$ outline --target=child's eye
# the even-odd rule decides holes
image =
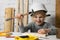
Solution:
[[[36,15],[35,18],[37,18]]]
[[[44,18],[42,17],[34,17],[37,18]]]

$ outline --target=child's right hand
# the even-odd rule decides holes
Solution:
[[[19,19],[22,19],[23,18],[23,14],[16,14],[16,16],[15,17]]]
[[[40,34],[46,34],[50,32],[50,30],[48,29],[39,29],[38,32]]]

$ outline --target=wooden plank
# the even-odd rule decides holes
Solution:
[[[12,23],[11,32],[14,32],[14,24],[15,20],[13,19],[12,19]],[[11,9],[12,18],[15,16],[15,10],[16,9],[12,8]]]
[[[17,13],[21,12],[20,11],[20,0],[17,0],[16,4],[17,2]],[[18,24],[18,19],[16,19],[16,25],[15,29],[16,27],[16,32],[18,32],[19,25]]]
[[[5,21],[4,26],[4,32],[13,32],[13,28],[14,24],[13,26],[14,22],[13,20],[8,20],[10,21]],[[12,8],[5,8],[5,19],[10,18],[12,18],[14,15],[14,9]]]
[[[17,3],[18,9],[17,7],[18,11],[17,13],[21,13],[22,15],[23,11],[23,7],[24,8],[23,4],[23,0],[19,0],[17,1],[18,5]],[[18,32],[19,25],[18,24],[22,25],[22,21],[24,20],[16,19],[16,32]]]
[[[24,0],[20,0],[20,12],[18,13],[23,14],[24,12]],[[23,19],[20,19],[19,22],[20,25],[24,24],[23,23]]]
[[[29,1],[30,0],[24,0],[24,14],[28,13]],[[24,26],[26,26],[28,23],[28,15],[25,15],[23,21]]]
[[[18,0],[18,13],[23,14],[29,13],[28,12],[28,0]],[[15,24],[17,24],[16,29],[16,32],[18,32],[18,29],[20,24],[21,27],[22,23],[25,27],[27,25],[28,21],[28,15],[25,15],[23,19],[17,19],[17,23]],[[18,22],[19,24],[18,26]]]

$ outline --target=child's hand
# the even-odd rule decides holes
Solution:
[[[19,19],[22,19],[23,18],[23,14],[16,14],[16,16],[15,17]]]
[[[38,32],[40,34],[46,34],[46,31],[43,29],[39,29]]]
[[[50,30],[48,29],[39,29],[38,32],[40,34],[46,34],[50,32]]]

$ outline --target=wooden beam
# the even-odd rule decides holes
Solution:
[[[24,14],[28,13],[29,1],[30,0],[24,0]],[[23,22],[25,27],[28,23],[28,15],[25,15],[23,20],[25,20]]]
[[[12,19],[13,20],[5,21],[4,26],[4,32],[13,32],[14,28],[13,30],[14,26],[14,20]],[[12,18],[14,15],[14,8],[5,8],[5,19],[10,18]]]
[[[23,8],[24,8],[23,4],[23,0],[17,0],[18,5],[17,3],[18,8],[17,6],[17,8],[18,12],[16,12],[22,14],[23,12]],[[17,24],[23,25],[21,24],[23,20],[17,19],[16,20],[16,32],[20,31],[17,29],[19,29],[19,25]]]
[[[28,2],[30,1],[26,0],[18,0],[18,13],[23,14],[24,14],[28,13]],[[16,32],[18,32],[19,25],[17,24],[19,23],[21,27],[22,23],[25,27],[27,25],[28,21],[28,15],[25,15],[23,19],[17,19],[16,25],[17,23],[16,28]]]

